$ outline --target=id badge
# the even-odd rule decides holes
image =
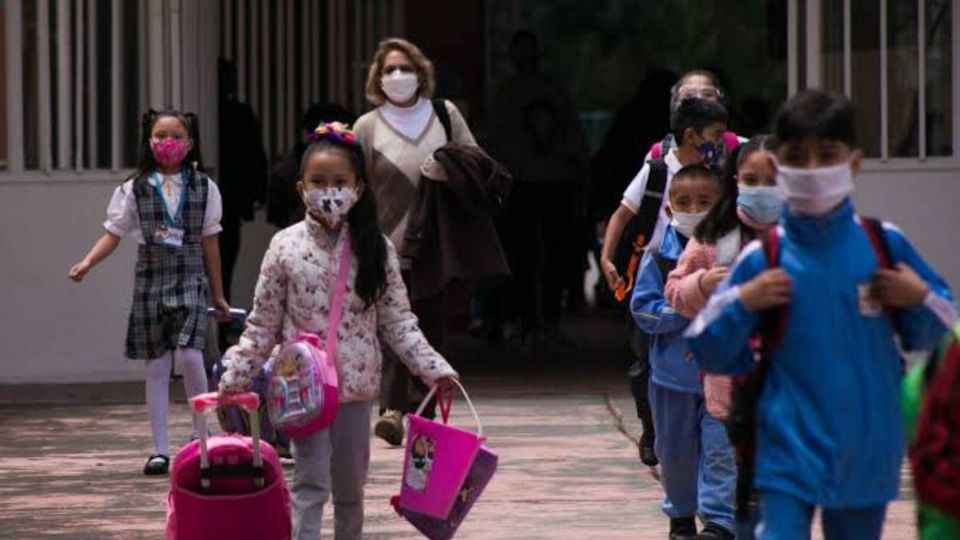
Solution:
[[[159,243],[170,247],[179,248],[183,245],[184,230],[179,228],[171,227],[161,227],[156,230],[155,236],[155,240]]]
[[[883,313],[883,307],[879,300],[873,292],[873,287],[871,283],[857,284],[858,302],[860,314],[865,317],[880,317]]]

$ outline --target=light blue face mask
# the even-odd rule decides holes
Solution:
[[[740,208],[752,220],[761,225],[769,225],[778,221],[782,215],[785,204],[785,197],[783,191],[777,186],[746,186],[740,185],[737,203]]]

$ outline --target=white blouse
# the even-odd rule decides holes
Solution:
[[[103,225],[108,232],[122,238],[129,233],[138,244],[145,244],[143,237],[133,186],[134,180],[128,180],[115,190],[107,209],[107,219]],[[222,198],[216,183],[210,179],[202,231],[202,236],[214,235],[222,231],[220,223],[222,215]],[[170,176],[151,175],[149,179],[151,186],[160,185],[165,205],[171,216],[177,212],[183,187],[182,177],[180,173]]]

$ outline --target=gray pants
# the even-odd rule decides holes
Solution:
[[[298,540],[320,540],[323,509],[332,491],[334,507],[335,540],[353,540],[362,538],[364,487],[367,478],[370,455],[370,428],[371,402],[355,402],[341,405],[336,419],[330,428],[307,437],[293,440],[292,448],[295,461],[294,476],[291,491],[293,515],[293,539]]]

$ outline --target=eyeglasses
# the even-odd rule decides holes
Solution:
[[[680,88],[678,93],[681,99],[694,98],[717,100],[721,99],[722,93],[716,88],[712,86],[704,86],[700,85],[696,86],[689,85],[685,85]]]

